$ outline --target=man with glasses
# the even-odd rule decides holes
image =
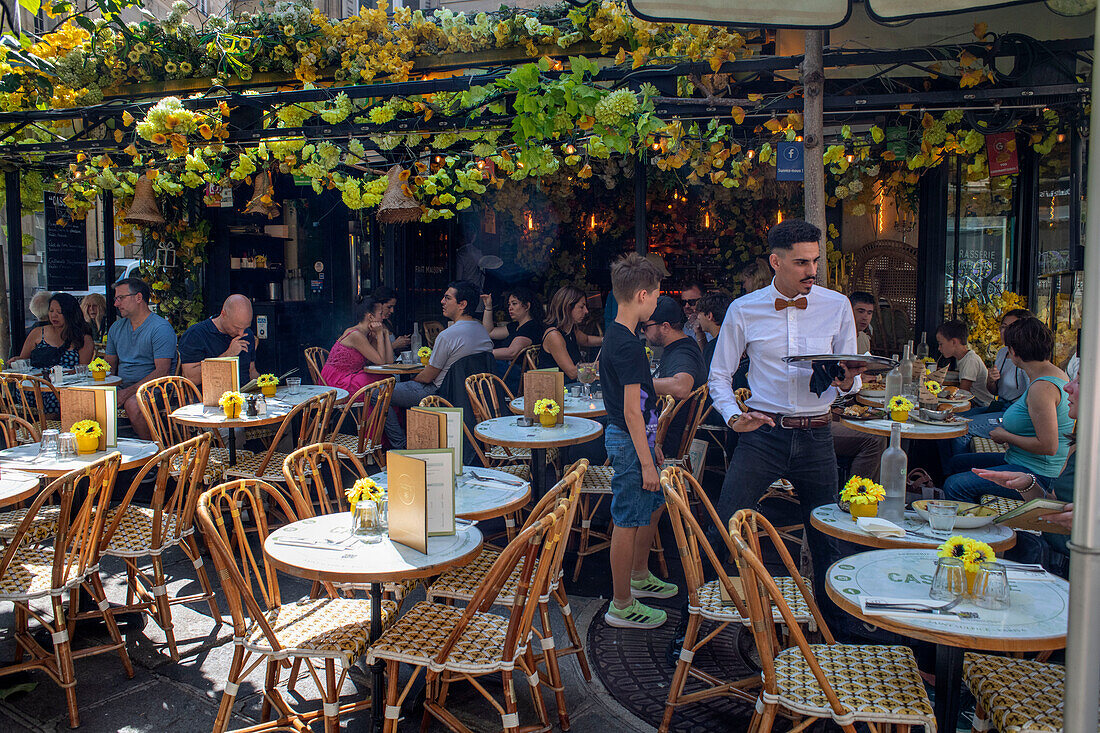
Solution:
[[[663,295],[658,298],[655,310],[649,320],[641,322],[642,334],[649,343],[663,349],[658,367],[653,379],[654,389],[658,395],[670,395],[678,401],[686,398],[689,394],[707,381],[708,371],[701,351],[694,339],[684,332],[685,313],[672,297]],[[667,457],[675,457],[689,416],[687,409],[680,409],[667,431],[663,449]]]
[[[682,287],[680,301],[685,319],[684,331],[694,339],[702,349],[708,340],[707,336],[699,326],[697,304],[704,294],[704,289],[699,283],[689,282]]]
[[[169,322],[149,309],[151,290],[145,282],[137,278],[126,278],[116,283],[114,305],[120,316],[111,326],[107,334],[106,357],[113,373],[121,379],[117,397],[119,404],[123,405],[136,434],[143,440],[151,440],[151,433],[138,405],[135,393],[143,383],[171,374],[177,346],[177,337]]]

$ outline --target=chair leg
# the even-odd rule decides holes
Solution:
[[[567,650],[563,650],[563,654],[568,653],[575,653],[582,675],[586,682],[591,682],[592,676],[586,655],[585,648],[580,638],[571,610],[569,599],[563,587],[560,582],[552,592],[560,607],[568,636],[572,646]]]
[[[213,728],[213,733],[225,733],[228,727],[239,684],[238,679],[243,665],[244,649],[239,644],[235,644],[233,657],[227,680]],[[265,695],[264,705],[269,706]]]
[[[661,724],[659,728],[659,733],[667,733],[670,728],[671,720],[686,684],[691,663],[683,654],[683,650],[690,652],[695,643],[702,618],[696,614],[690,614],[683,641],[681,655],[678,661],[671,683]]]
[[[518,718],[518,708],[515,696],[513,676],[511,671],[503,671],[502,676],[505,713],[502,719],[502,727],[503,733],[519,733]]]
[[[975,708],[975,713],[972,722],[971,733],[979,733],[988,730],[990,727],[986,719],[986,713],[980,702],[977,702]]]
[[[16,602],[14,605],[14,634],[16,641],[21,637],[26,637],[29,633],[28,615],[22,602]],[[24,651],[22,645],[17,642],[13,652],[13,662],[17,664],[22,660]]]
[[[69,627],[66,623],[65,611],[62,602],[62,597],[58,595],[52,599],[54,617],[53,622],[57,630],[53,635],[53,649],[61,686],[65,692],[71,728],[79,727],[79,715],[77,706],[75,673],[69,636]],[[76,602],[76,594],[70,594],[70,603]]]
[[[125,560],[125,564],[127,575],[127,593],[126,606],[133,606],[135,601],[137,585],[137,570],[135,561],[129,558]]]
[[[763,711],[759,713],[759,717],[754,715],[755,728],[750,727],[750,733],[771,733],[778,710],[777,704],[763,704]],[[760,706],[760,700],[758,699],[757,705]]]
[[[166,580],[160,555],[154,555],[151,559],[154,576],[154,584],[153,591],[155,606],[155,617],[165,634],[171,658],[174,662],[179,662],[179,654],[174,633],[170,599],[167,594]]]
[[[659,531],[660,520],[664,515],[664,506],[662,505],[659,515],[657,519],[658,530],[654,535],[654,545],[651,549],[651,554],[656,553],[657,556],[658,570],[662,578],[666,579],[669,577],[667,565]]]
[[[278,684],[278,670],[279,662],[273,658],[268,660],[266,667],[265,686],[265,692],[261,706],[260,717],[261,722],[267,722],[270,718],[271,709],[272,705],[270,696],[267,693],[274,690]]]
[[[101,578],[97,572],[89,576],[90,584],[85,584],[81,586],[90,591],[93,600],[102,609],[100,613],[104,618],[111,639],[118,647],[119,655],[128,678],[134,678],[134,670],[126,646],[116,622],[114,612],[107,604],[107,598]]]
[[[383,733],[396,733],[399,720],[398,691],[400,666],[397,661],[387,661],[386,677],[387,681],[385,701],[385,714],[383,726]],[[372,706],[382,702],[372,700]],[[391,718],[390,711],[396,709]],[[374,715],[373,710],[369,713]]]
[[[539,677],[537,662],[533,651],[529,646],[519,666],[527,676],[533,703],[540,723],[544,728],[549,729],[550,725],[548,714],[544,701],[541,695],[541,681]],[[562,697],[559,709],[559,719],[564,713],[564,718],[562,726],[563,731],[569,731],[569,721]],[[556,691],[561,689],[560,684],[556,686]]]
[[[194,535],[189,535],[183,538],[181,549],[190,560],[195,568],[203,593],[207,598],[208,605],[215,625],[220,625],[220,612],[196,541]]]
[[[339,703],[340,693],[337,683],[334,659],[328,658],[325,662],[326,692],[322,697],[323,705],[333,711],[331,715],[325,710],[324,720],[325,733],[339,733],[340,727]]]
[[[569,730],[570,725],[562,678],[549,615],[548,603],[540,600],[539,605],[540,619],[543,633],[541,642],[551,689],[555,697],[560,726],[563,731]],[[539,695],[536,678],[536,683],[532,691],[532,695]],[[531,670],[537,674],[537,666]]]

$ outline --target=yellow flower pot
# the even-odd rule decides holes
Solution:
[[[909,418],[910,410],[891,410],[890,415],[892,420],[898,422],[906,422]]]
[[[105,381],[107,375],[106,371],[93,370],[91,373],[94,381]]]
[[[242,405],[239,404],[235,405],[228,405],[223,407],[223,411],[227,419],[237,419],[241,416]]]
[[[75,436],[78,454],[84,455],[94,453],[98,450],[99,442],[99,438],[94,436],[89,435],[82,433],[76,433]]]
[[[543,413],[539,415],[539,420],[542,427],[547,427],[547,428],[555,426],[557,422],[557,419],[555,415],[548,413]]]
[[[276,395],[277,385],[264,385],[260,387],[262,395],[266,397],[273,397]]]
[[[430,357],[426,356],[422,357],[420,357],[420,362],[424,367],[428,366]]]
[[[854,519],[861,517],[872,517],[877,516],[878,506],[877,502],[869,503],[850,503],[849,510]]]

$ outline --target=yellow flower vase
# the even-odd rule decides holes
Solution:
[[[422,357],[420,357],[420,362],[424,367],[428,366],[430,357],[426,356]]]
[[[106,371],[93,370],[91,373],[94,381],[105,381],[107,375]]]
[[[224,414],[227,419],[237,419],[241,416],[242,405],[239,404],[235,405],[228,405],[223,407]]]
[[[264,385],[260,388],[263,396],[268,397],[275,397],[277,388],[277,385]]]
[[[99,444],[99,438],[94,436],[89,435],[82,433],[75,433],[78,454],[84,455],[94,453],[98,450]]]
[[[965,570],[965,582],[966,586],[965,595],[972,597],[975,595],[975,585],[978,573],[977,569],[973,570]]]
[[[553,427],[557,424],[557,419],[555,415],[548,413],[543,413],[539,415],[539,420],[542,427]]]
[[[908,421],[910,410],[891,410],[890,415],[892,420],[898,422],[904,422]]]
[[[849,510],[854,520],[860,517],[872,517],[877,516],[878,506],[878,502],[862,503],[863,504],[850,503]]]

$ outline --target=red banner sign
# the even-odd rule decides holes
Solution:
[[[990,177],[996,176],[1018,174],[1019,168],[1015,132],[1003,132],[985,136]]]

